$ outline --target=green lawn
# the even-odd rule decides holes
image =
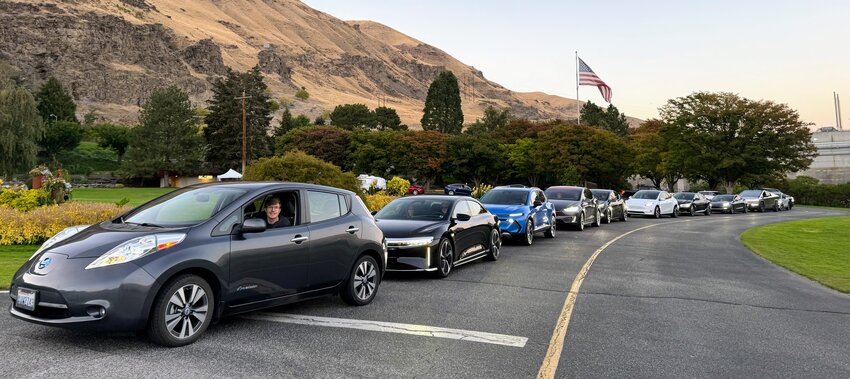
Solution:
[[[82,141],[80,145],[73,150],[69,151],[63,151],[57,154],[57,160],[62,163],[64,168],[68,170],[73,174],[85,175],[94,171],[116,171],[121,166],[118,162],[116,152],[112,150],[99,147],[96,142]]]
[[[15,245],[11,246],[0,246],[0,289],[8,289],[12,276],[31,255],[38,249],[39,245]]]
[[[127,204],[131,206],[136,206],[174,190],[174,188],[81,188],[73,190],[73,201],[115,203],[126,197],[131,201]]]
[[[750,229],[744,232],[741,237],[744,244],[759,255],[774,263],[829,287],[850,294],[850,231],[850,216],[833,217],[793,221],[767,225]]]

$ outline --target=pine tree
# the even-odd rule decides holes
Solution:
[[[402,125],[399,117],[395,109],[381,106],[377,108],[373,111],[375,123],[378,130],[405,130],[407,129],[406,125]]]
[[[38,111],[44,121],[48,123],[56,121],[69,121],[78,122],[76,115],[76,106],[72,97],[66,93],[61,83],[54,77],[50,77],[46,83],[42,85],[36,97],[38,102]]]
[[[248,96],[246,100],[247,128],[247,161],[272,155],[272,140],[268,135],[271,119],[271,102],[260,69],[256,67],[245,73],[237,73],[229,69],[224,79],[215,83],[213,87],[213,98],[210,102],[209,113],[204,119],[207,126],[204,130],[204,136],[208,145],[207,161],[215,171],[223,172],[230,168],[240,168],[242,160],[242,103],[237,98],[243,95]]]
[[[295,128],[294,119],[288,107],[285,107],[283,112],[278,126],[274,129],[273,136],[275,139],[287,133]]]
[[[446,70],[441,72],[438,76],[431,84],[429,88],[425,103],[424,114],[421,120],[421,123],[424,130],[435,130],[444,133],[457,134],[461,132],[463,125],[463,115],[461,107],[461,101],[457,79],[451,71]]]

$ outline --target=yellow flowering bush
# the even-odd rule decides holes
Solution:
[[[40,190],[0,190],[0,207],[9,207],[26,212],[50,203],[51,199],[48,192]]]
[[[128,210],[130,207],[117,207],[111,204],[71,202],[59,205],[44,206],[27,212],[23,212],[12,208],[0,207],[0,245],[27,244],[37,244],[42,242],[67,227],[76,225],[97,223],[114,217]]]
[[[397,196],[392,196],[384,194],[377,194],[373,195],[365,195],[362,197],[370,211],[377,211],[381,209],[385,206],[390,202],[398,198]]]

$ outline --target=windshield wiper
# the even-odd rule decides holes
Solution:
[[[138,223],[125,221],[124,223],[126,224],[135,225],[139,226],[146,227],[163,228],[163,226],[155,224],[145,222],[141,223]]]

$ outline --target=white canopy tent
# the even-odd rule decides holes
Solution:
[[[242,174],[239,173],[232,169],[230,169],[225,173],[217,176],[218,181],[227,180],[238,180],[242,178]]]

